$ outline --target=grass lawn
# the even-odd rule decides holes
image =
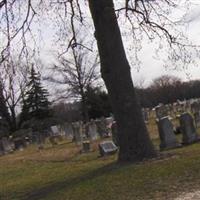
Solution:
[[[167,151],[167,155],[161,159],[146,161],[136,164],[126,164],[120,165],[116,163],[116,155],[103,158],[100,158],[97,149],[97,144],[93,145],[94,152],[86,154],[79,154],[80,149],[70,142],[64,141],[63,143],[54,147],[47,146],[44,150],[38,151],[36,146],[32,145],[23,151],[19,151],[12,154],[0,157],[0,200],[111,200],[156,199],[172,199],[182,193],[192,191],[198,189],[200,182],[200,143],[173,150]],[[159,140],[154,139],[156,146]]]

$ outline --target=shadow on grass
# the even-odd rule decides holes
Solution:
[[[94,178],[98,177],[116,170],[123,165],[115,162],[105,166],[89,172],[81,176],[73,177],[74,178],[69,178],[59,182],[59,181],[40,188],[33,191],[30,191],[22,196],[20,199],[25,200],[42,200],[51,196],[58,191],[63,190],[67,191],[66,192],[73,188],[81,182],[91,180]]]

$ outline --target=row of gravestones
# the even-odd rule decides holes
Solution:
[[[185,112],[189,112],[193,114],[195,118],[199,118],[198,121],[200,121],[200,100],[198,99],[192,99],[183,101],[176,100],[178,101],[172,104],[167,104],[165,105],[161,103],[159,104],[154,108],[153,107],[152,111],[155,111],[156,118],[159,119],[161,118],[169,115],[170,116],[173,118]],[[151,111],[149,108],[143,108],[142,111],[143,117],[145,122],[148,123]],[[200,124],[199,125],[200,127]]]
[[[76,144],[80,144],[82,143],[84,139],[88,139],[92,141],[94,141],[98,139],[99,138],[109,137],[111,134],[111,125],[113,121],[113,118],[104,118],[96,120],[91,120],[91,121],[85,124],[83,122],[79,121],[71,123],[64,123],[64,124],[59,126],[58,131],[60,133],[68,139],[73,139],[73,140]]]
[[[168,117],[164,117],[158,120],[157,123],[160,139],[161,143],[160,144],[160,148],[161,150],[166,149],[179,147],[182,145],[190,144],[193,143],[198,142],[200,138],[199,137],[196,130],[192,116],[188,113],[184,113],[180,115],[179,120],[180,124],[180,128],[182,135],[182,144],[180,144],[178,143],[175,135],[174,132],[173,124],[172,123]]]

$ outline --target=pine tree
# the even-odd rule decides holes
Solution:
[[[49,95],[47,90],[42,87],[39,73],[36,72],[33,66],[32,66],[28,84],[27,85],[27,91],[23,99],[22,104],[23,102],[21,117],[21,121],[26,121],[31,119],[42,120],[46,118],[50,117],[51,114],[49,106],[50,106],[50,102],[48,101],[48,97]]]

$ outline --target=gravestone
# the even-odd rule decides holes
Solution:
[[[188,144],[193,143],[199,141],[199,136],[197,135],[193,120],[192,116],[188,113],[184,113],[180,116],[179,121],[180,119],[180,125],[181,131],[183,135],[182,142],[184,144]]]
[[[111,155],[117,152],[118,148],[117,147],[113,142],[114,141],[103,141],[105,142],[101,142],[99,145],[99,151],[101,156]]]
[[[192,103],[191,106],[191,111],[194,115],[194,113],[198,113],[200,110],[200,106],[199,102],[196,101]]]
[[[96,120],[97,131],[101,138],[102,137],[106,137],[108,133],[107,126],[106,127],[106,122],[105,118],[101,118],[101,119]]]
[[[73,139],[73,134],[74,136],[72,124],[67,122],[68,123],[64,123],[64,127],[62,128],[64,128],[65,136],[67,139]]]
[[[106,120],[107,132],[107,137],[113,136],[112,135],[112,130],[111,129],[113,121],[114,121],[113,117],[109,117],[104,120]]]
[[[13,152],[14,148],[13,150],[13,145],[11,143],[8,138],[4,137],[1,139],[1,140],[3,148],[4,153],[9,153]]]
[[[161,141],[160,146],[160,150],[168,149],[173,148],[179,147],[181,145],[177,142],[176,137],[173,130],[173,126],[171,122],[168,118],[169,117],[164,117],[157,121],[157,124],[159,133],[160,141]]]
[[[90,151],[90,141],[83,141],[82,146],[83,144],[82,153],[86,153]]]
[[[195,113],[194,114],[194,119],[196,128],[200,128],[200,111]]]
[[[93,141],[98,139],[98,135],[97,128],[96,124],[94,120],[90,120],[92,121],[88,123],[88,134],[89,138]]]
[[[51,126],[51,136],[57,136],[61,133],[60,132],[57,126]]]
[[[83,138],[82,131],[83,131],[82,126],[82,122],[81,122],[77,121],[79,122],[75,122],[71,125],[73,126],[74,140],[77,145],[80,145],[82,142]]]

